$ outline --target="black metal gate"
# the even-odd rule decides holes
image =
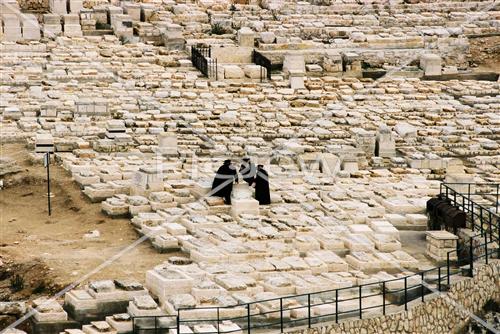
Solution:
[[[191,60],[194,67],[195,67],[207,77],[210,78],[214,78],[218,81],[218,76],[217,69],[218,65],[217,63],[217,59],[211,59],[211,46],[206,47],[198,46],[191,46]]]

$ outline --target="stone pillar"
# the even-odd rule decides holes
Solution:
[[[134,3],[126,3],[122,5],[125,11],[125,13],[129,15],[133,21],[141,21],[141,9],[140,4]]]
[[[238,32],[238,42],[240,46],[245,47],[249,47],[253,48],[255,44],[255,34],[253,30],[247,27],[242,27]]]
[[[391,129],[385,125],[381,125],[379,129],[376,140],[376,150],[375,155],[381,157],[392,157],[396,156],[395,140],[393,135]]]
[[[356,157],[355,157],[348,156],[343,158],[342,166],[342,170],[350,173],[355,172],[356,172],[359,170],[358,161]]]
[[[43,17],[44,24],[43,27],[43,33],[44,37],[51,38],[53,38],[61,34],[62,32],[61,18],[60,15],[56,14],[44,14]]]
[[[37,18],[32,14],[23,14],[25,15],[21,16],[22,22],[22,35],[23,39],[28,40],[39,40],[41,36],[39,23],[38,22]]]
[[[163,34],[163,38],[164,46],[169,50],[184,50],[186,42],[183,36],[182,29],[181,25],[175,24],[167,24],[165,32]]]
[[[79,14],[81,9],[85,8],[83,6],[83,0],[69,0],[69,7],[70,13],[75,14]]]
[[[329,153],[323,153],[318,156],[321,172],[330,176],[335,176],[340,170],[341,165],[340,160],[336,155]]]
[[[420,59],[420,68],[424,71],[424,75],[427,76],[431,76],[440,75],[442,74],[441,61],[441,57],[437,55],[433,54],[425,54],[427,55],[423,55]]]
[[[3,26],[3,34],[4,32],[3,39],[5,41],[10,41],[14,42],[22,40],[22,33],[20,20],[16,14],[2,14]]]
[[[354,128],[350,130],[355,136],[356,142],[356,146],[364,151],[367,157],[373,156],[375,152],[376,140],[376,133],[373,131],[367,131],[362,128]]]
[[[474,175],[470,174],[466,174],[462,161],[458,159],[451,159],[447,161],[445,183],[450,183],[449,187],[458,192],[466,195],[469,191],[474,194],[475,190],[475,184],[468,185],[468,183],[474,183]],[[458,184],[459,183],[465,183],[463,184]],[[456,182],[457,184],[452,184]]]
[[[161,170],[151,167],[142,167],[134,174],[133,181],[131,188],[131,195],[148,196],[150,192],[158,192],[164,190],[163,177]]]
[[[64,35],[70,37],[78,37],[82,36],[82,32],[80,23],[79,16],[78,14],[65,14],[67,15],[63,15],[64,27]]]
[[[60,15],[67,14],[67,4],[66,0],[49,0],[49,9],[51,13]]]
[[[301,71],[295,70],[291,70],[289,71],[289,75],[290,87],[293,89],[301,89],[305,88],[304,83],[304,79],[305,73]]]
[[[361,59],[359,55],[357,53],[353,52],[347,52],[342,54],[343,70],[345,76],[354,77],[362,77]]]
[[[175,134],[169,133],[162,133],[158,135],[158,145],[157,152],[163,155],[167,155],[167,156],[171,155],[176,156],[178,153],[177,138]]]
[[[333,73],[337,73],[341,74],[343,68],[342,67],[342,56],[337,51],[333,50],[326,50],[326,52],[323,58],[323,62],[322,66],[325,71],[328,72]]]
[[[286,74],[290,73],[290,71],[298,71],[304,73],[305,73],[305,64],[304,55],[300,54],[288,53],[285,56],[283,63],[283,71]]]
[[[233,191],[231,197],[231,215],[236,218],[242,213],[246,214],[259,215],[259,202],[253,198],[253,189],[245,183],[243,184],[235,184],[233,187]]]
[[[122,14],[115,14],[111,17],[112,27],[113,28],[115,35],[119,38],[132,38],[133,36],[133,22],[130,16]]]

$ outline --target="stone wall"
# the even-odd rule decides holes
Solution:
[[[500,261],[496,260],[488,265],[484,265],[476,268],[474,278],[466,279],[452,285],[449,291],[427,302],[419,304],[406,312],[400,312],[385,316],[381,316],[368,319],[346,322],[290,332],[288,334],[331,334],[350,333],[355,334],[384,333],[413,334],[422,333],[431,334],[458,333],[466,326],[470,319],[470,313],[479,313],[488,301],[492,300],[496,302],[500,302]]]
[[[49,10],[49,0],[18,0],[19,5],[22,10],[25,11],[38,11],[45,12]]]

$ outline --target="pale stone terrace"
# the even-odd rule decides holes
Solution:
[[[67,320],[67,316],[84,323],[83,333],[126,333],[131,324],[130,316],[176,314],[181,307],[231,306],[282,296],[311,293],[391,279],[429,268],[455,245],[442,246],[437,235],[427,235],[427,257],[423,240],[420,252],[414,253],[401,235],[403,230],[422,231],[427,228],[426,201],[440,192],[440,181],[490,183],[500,183],[500,82],[459,76],[470,72],[469,37],[498,33],[499,13],[491,2],[438,1],[429,3],[287,2],[268,2],[232,5],[223,1],[125,3],[69,0],[69,9],[54,0],[36,22],[31,15],[18,22],[14,14],[2,14],[1,75],[1,142],[26,141],[29,148],[54,142],[56,160],[69,172],[90,202],[100,203],[104,215],[131,217],[131,225],[160,252],[183,251],[185,258],[173,258],[145,273],[145,285],[108,281],[94,282],[66,293],[64,311],[57,302],[34,314],[38,322]],[[269,173],[272,205],[259,207],[251,198],[253,189],[240,184],[235,187],[232,206],[224,205],[221,199],[208,196],[216,168],[227,157],[236,161],[245,156],[265,165]],[[191,62],[189,48],[200,43],[211,46],[212,57],[219,61],[217,78],[204,76]],[[116,314],[91,324],[89,315],[97,312],[99,300],[128,303],[127,314]],[[253,47],[273,61],[284,65],[262,81],[259,67],[251,62]],[[498,198],[489,195],[473,195],[473,199],[494,209]],[[385,71],[381,79],[363,78],[363,68]],[[43,38],[26,28],[28,19],[41,26]],[[246,311],[237,307],[227,309],[227,316],[239,316]],[[430,81],[421,76],[457,75]],[[32,162],[41,163],[43,154],[32,153]],[[192,316],[207,317],[202,309],[190,311]],[[274,307],[261,302],[256,306],[263,312]],[[286,317],[302,318],[300,308]],[[1,2],[10,11],[16,3]],[[313,313],[327,312],[318,306]],[[200,333],[211,329],[192,328]]]

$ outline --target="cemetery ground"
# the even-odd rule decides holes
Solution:
[[[137,234],[130,226],[128,219],[111,219],[102,214],[100,204],[92,204],[84,198],[79,188],[62,168],[53,164],[51,168],[52,215],[47,215],[46,172],[42,165],[30,165],[23,145],[9,144],[1,146],[1,156],[15,159],[23,170],[5,179],[4,189],[0,190],[0,205],[2,209],[0,219],[0,300],[32,300],[42,295],[49,295],[56,292],[80,278],[133,242],[137,240]],[[107,267],[90,277],[85,281],[103,279],[132,279],[140,282],[144,282],[144,272],[166,260],[170,256],[176,253],[160,254],[154,250],[149,242],[144,242]],[[15,292],[11,285],[17,274],[24,283],[20,290]],[[84,234],[95,230],[99,231],[100,236],[93,240],[84,239]]]

